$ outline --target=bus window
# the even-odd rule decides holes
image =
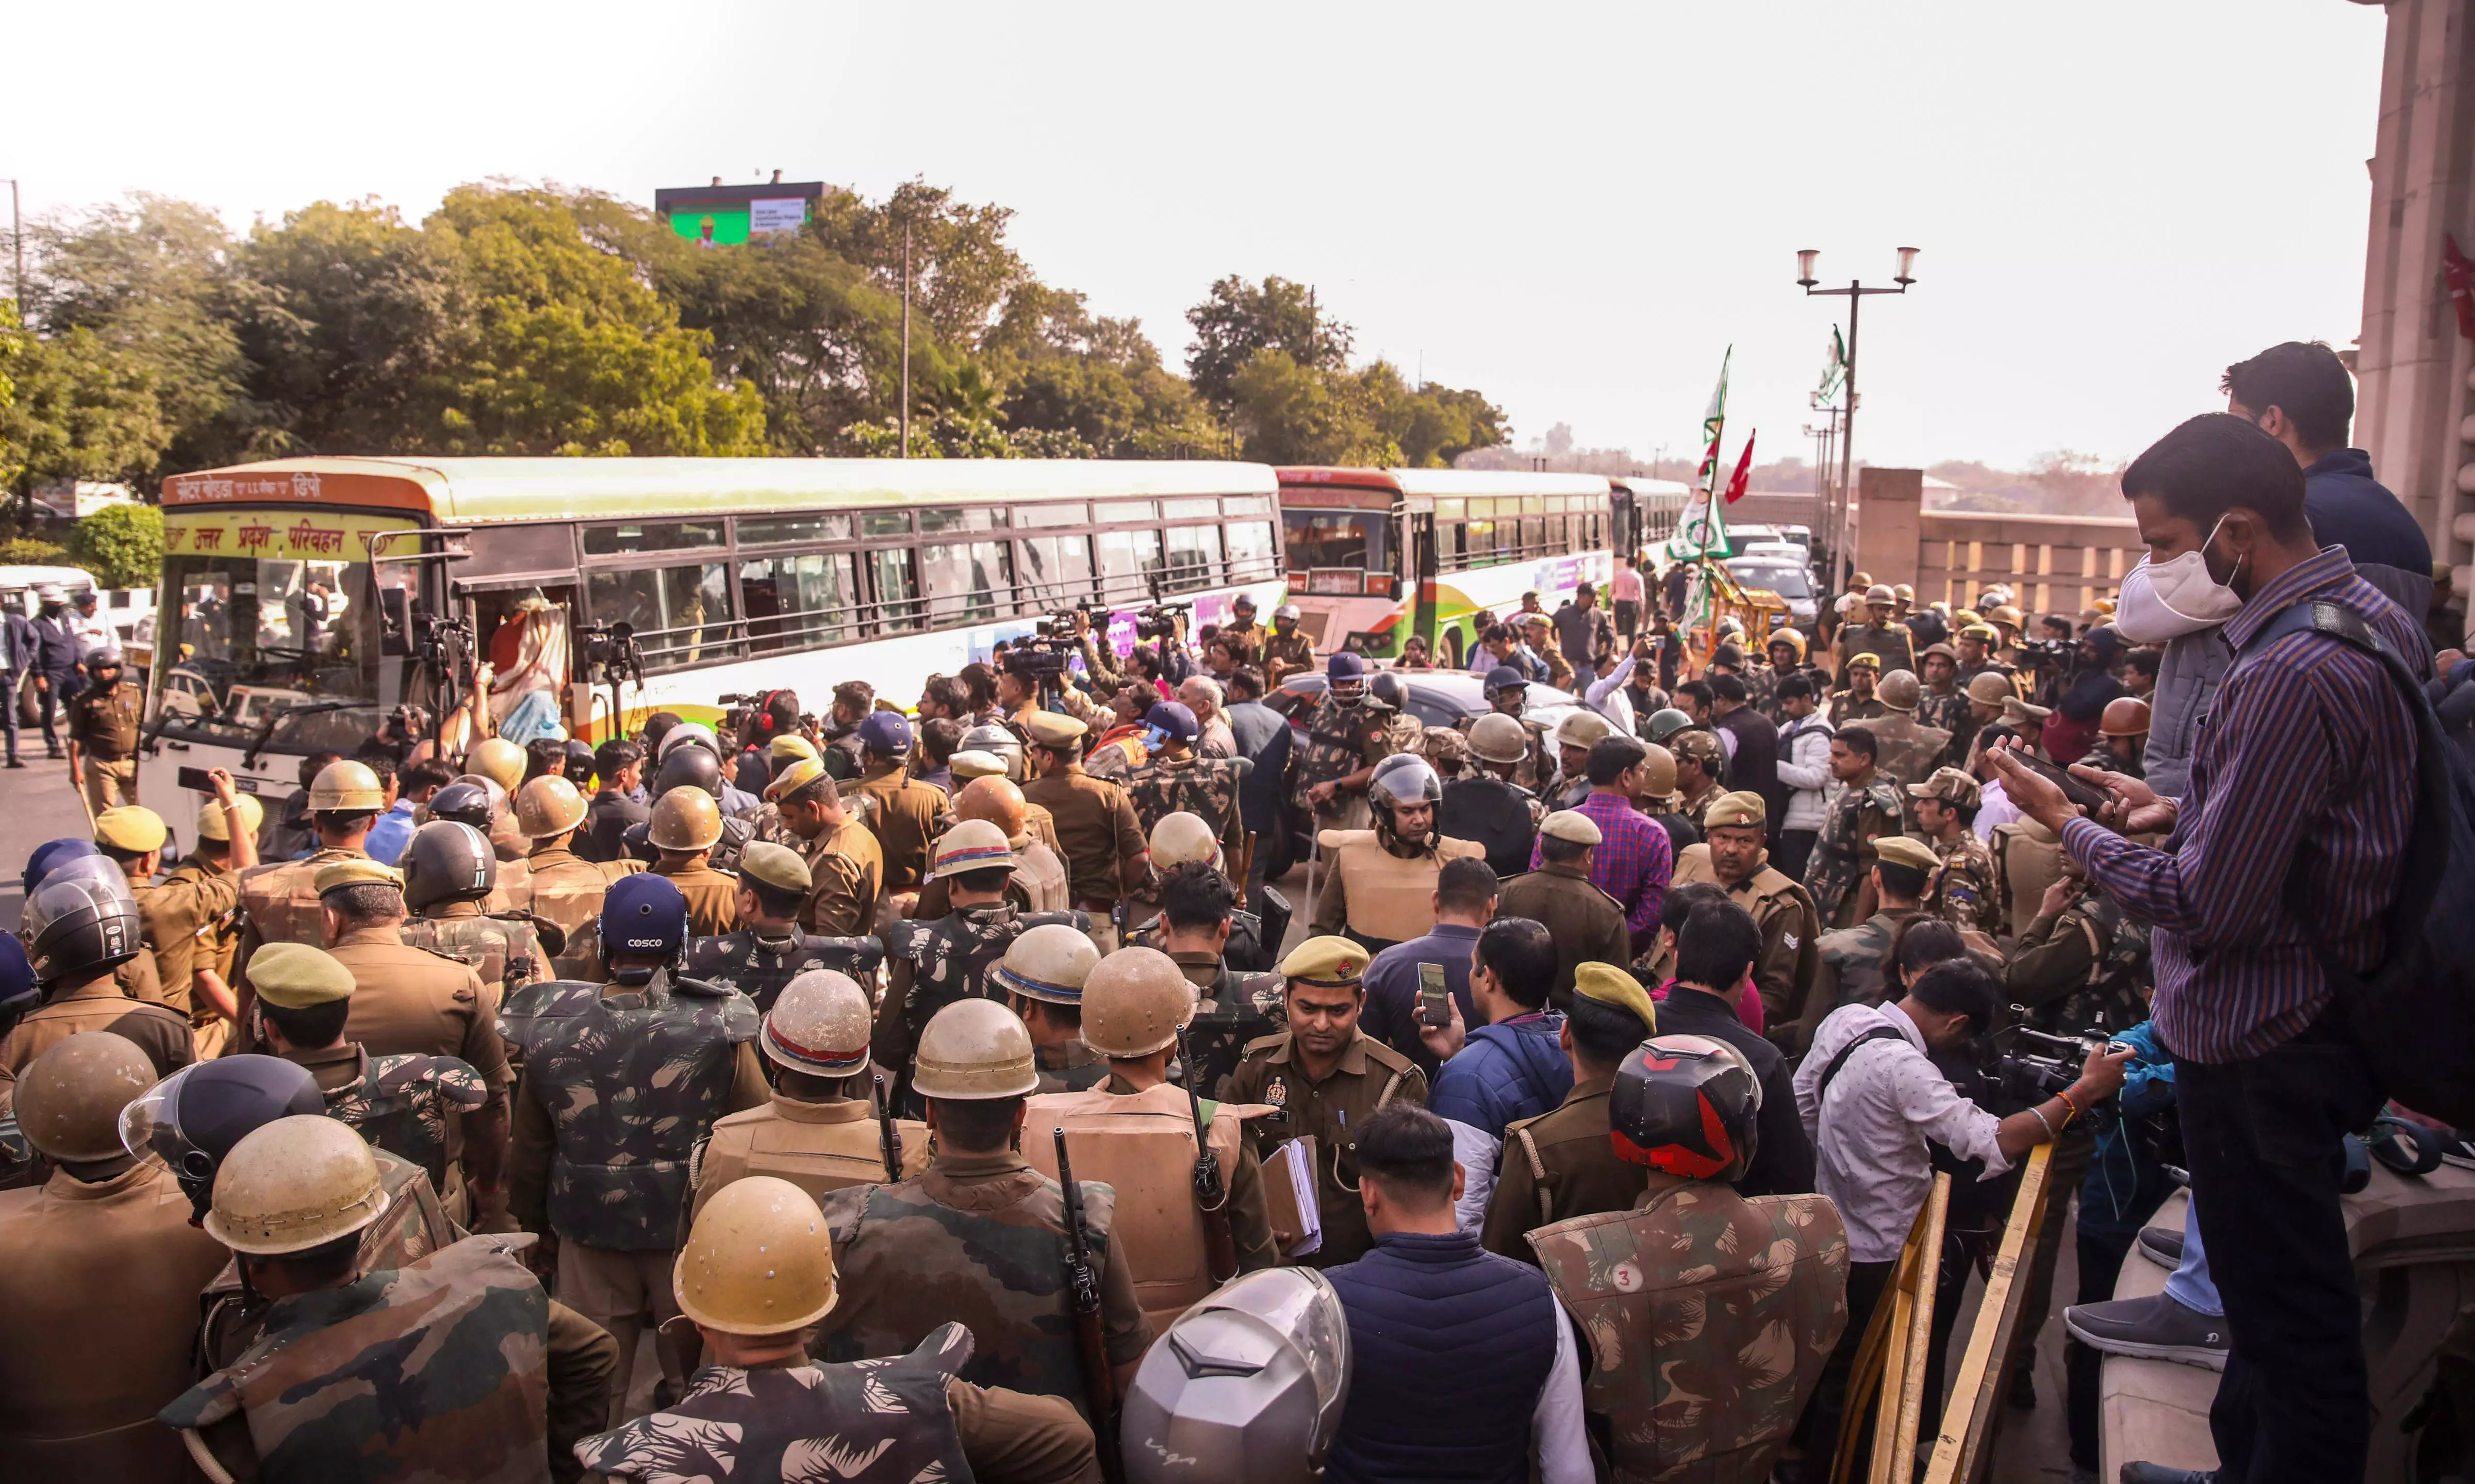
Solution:
[[[1079,535],[1031,537],[1021,541],[1023,601],[1030,606],[1046,610],[1063,608],[1090,598],[1093,595],[1091,555],[1089,538]]]
[[[1005,528],[1008,512],[1003,506],[980,505],[958,509],[934,509],[919,511],[919,527],[922,533],[980,531]]]
[[[742,647],[733,638],[727,568],[718,562],[664,568],[588,572],[588,600],[596,622],[630,622],[649,671],[675,669],[736,655]]]
[[[670,551],[723,545],[723,522],[717,521],[643,523],[586,527],[582,533],[586,555],[620,555]]]
[[[1369,572],[1388,572],[1388,554],[1385,538],[1389,517],[1382,512],[1289,509],[1283,512],[1288,567],[1292,572],[1317,568],[1353,568]]]
[[[880,548],[867,553],[878,605],[877,632],[904,632],[921,628],[921,607],[912,571],[911,552],[901,548]]]
[[[1521,519],[1521,544],[1525,554],[1542,554],[1547,550],[1546,540],[1545,521],[1542,517],[1532,516]]]
[[[858,600],[853,556],[846,553],[812,553],[746,560],[741,563],[741,594],[752,649],[759,654],[856,638],[856,627],[848,620]],[[742,523],[743,541],[751,523]]]
[[[1222,555],[1221,530],[1215,525],[1171,526],[1165,533],[1169,576],[1164,591],[1176,592],[1195,591],[1214,585]]]
[[[984,542],[966,545],[923,546],[919,550],[919,565],[932,622],[983,620],[994,614],[1001,599],[1011,611],[1013,604],[1011,564],[1008,545],[1003,542]]]
[[[1145,529],[1141,530],[1104,530],[1096,536],[1098,563],[1104,598],[1135,598],[1148,594],[1147,575],[1163,567],[1160,531]]]
[[[1045,503],[1025,505],[1014,512],[1017,527],[1073,527],[1090,523],[1088,506],[1079,502],[1067,503]]]
[[[1234,582],[1262,581],[1278,575],[1273,540],[1273,526],[1267,522],[1238,522],[1227,526],[1228,556],[1230,565],[1229,581]]]
[[[851,538],[850,516],[811,514],[769,519],[741,519],[737,525],[738,540],[742,547],[845,542]]]

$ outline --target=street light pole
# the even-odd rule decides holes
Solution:
[[[900,457],[907,459],[911,456],[911,422],[909,410],[911,333],[911,227],[906,213],[903,231],[899,421]]]
[[[1853,279],[1846,288],[1822,289],[1813,273],[1819,250],[1799,250],[1799,283],[1809,297],[1847,297],[1850,301],[1840,438],[1840,487],[1836,493],[1831,547],[1830,586],[1837,587],[1853,569],[1846,549],[1849,509],[1852,487],[1852,427],[1857,402],[1858,312],[1864,296],[1886,294],[1904,295],[1914,280],[1916,247],[1898,248],[1899,267],[1894,287],[1870,287]]]

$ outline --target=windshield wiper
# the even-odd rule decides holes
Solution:
[[[263,749],[268,745],[279,723],[292,717],[348,709],[356,703],[348,701],[299,702],[272,710],[258,729],[249,747],[245,750],[242,762],[244,769],[254,770]]]

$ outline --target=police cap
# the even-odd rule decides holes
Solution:
[[[813,879],[809,867],[796,852],[776,843],[757,841],[745,846],[739,870],[742,876],[780,890],[806,893],[813,888]]]
[[[401,892],[404,879],[393,869],[366,857],[355,857],[331,863],[320,867],[312,877],[312,888],[321,898],[331,891],[366,885],[382,886]]]
[[[1705,829],[1725,827],[1764,827],[1767,821],[1766,802],[1759,793],[1749,791],[1738,791],[1722,795],[1705,809],[1703,823]]]
[[[248,976],[259,998],[282,1010],[301,1010],[348,998],[355,991],[355,981],[350,969],[321,948],[295,942],[270,942],[259,947],[249,960]]]
[[[1957,805],[1975,806],[1981,801],[1981,791],[1977,780],[1961,768],[1945,766],[1937,768],[1924,782],[1906,786],[1906,793],[1915,798],[1933,798]]]
[[[1596,845],[1603,841],[1603,833],[1597,823],[1586,815],[1575,810],[1563,810],[1548,815],[1540,825],[1540,835],[1573,843]]]
[[[1362,978],[1371,958],[1366,949],[1352,939],[1336,936],[1322,936],[1309,938],[1290,951],[1279,963],[1276,970],[1286,978],[1318,987],[1362,990]]]
[[[95,817],[95,838],[99,843],[131,855],[141,855],[161,849],[169,835],[163,820],[152,810],[133,805],[107,809]]]
[[[1934,869],[1940,863],[1931,847],[1908,836],[1884,836],[1873,841],[1878,858],[1882,863],[1926,871]]]
[[[1585,961],[1576,966],[1574,990],[1578,995],[1630,1011],[1642,1023],[1644,1036],[1656,1033],[1656,1007],[1637,979],[1626,969],[1601,961]]]
[[[1088,733],[1089,727],[1079,719],[1057,713],[1041,711],[1031,713],[1024,720],[1024,726],[1034,744],[1047,748],[1069,749]]]

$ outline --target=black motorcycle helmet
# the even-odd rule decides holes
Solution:
[[[141,923],[137,906],[123,880],[101,880],[62,868],[39,888],[24,908],[22,931],[30,937],[30,962],[38,981],[46,985],[70,978],[85,978],[130,961],[142,951]]]
[[[488,791],[477,783],[458,781],[440,788],[429,801],[429,818],[433,821],[445,820],[464,824],[486,835],[492,823],[493,807]]]
[[[417,912],[441,902],[479,900],[488,896],[495,888],[498,862],[489,840],[482,832],[460,819],[433,819],[416,832],[404,857],[405,907]]]
[[[689,785],[701,789],[719,800],[722,793],[723,781],[720,762],[713,753],[698,745],[682,745],[674,748],[660,763],[651,785],[651,796],[656,799],[675,788]]]
[[[120,1118],[121,1143],[134,1157],[159,1159],[171,1170],[201,1218],[209,1209],[214,1180],[222,1159],[249,1133],[282,1117],[325,1114],[326,1101],[309,1070],[285,1058],[261,1055],[232,1055],[182,1068],[125,1107]]]
[[[580,740],[570,740],[564,745],[561,771],[568,781],[581,791],[587,789],[595,773],[595,750],[590,744]]]

